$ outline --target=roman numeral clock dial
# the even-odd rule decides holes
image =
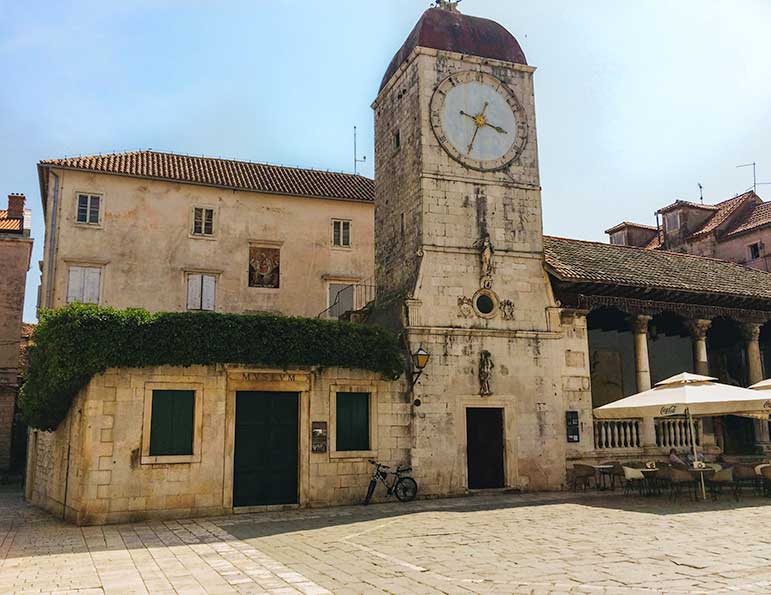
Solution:
[[[527,141],[528,132],[527,121],[521,104],[508,86],[489,74],[471,71],[463,71],[449,76],[438,85],[431,99],[431,125],[440,144],[451,157],[466,167],[480,171],[493,171],[503,169],[521,154]]]

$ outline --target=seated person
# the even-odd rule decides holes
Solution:
[[[690,463],[694,463],[696,461],[704,462],[704,457],[702,453],[697,451],[695,460],[692,453],[687,454],[687,459]]]
[[[684,460],[679,457],[675,448],[671,448],[669,454],[669,460],[670,464],[674,465],[689,466]]]

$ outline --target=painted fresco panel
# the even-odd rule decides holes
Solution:
[[[277,248],[267,248],[256,246],[251,246],[249,254],[249,286],[261,288],[279,288],[280,278],[280,250]]]

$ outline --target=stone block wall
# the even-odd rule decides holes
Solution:
[[[112,369],[94,377],[78,396],[66,418],[54,432],[30,432],[26,499],[76,524],[94,524],[233,513],[232,499],[235,390],[248,390],[253,378],[259,378],[257,390],[269,390],[272,382],[276,391],[292,390],[286,379],[291,376],[299,389],[299,506],[318,506],[362,502],[372,469],[367,460],[372,458],[393,466],[410,463],[409,439],[411,419],[402,381],[383,381],[379,374],[337,368],[284,371],[225,366],[193,366],[185,368],[163,366],[143,369]],[[184,389],[193,387],[199,391],[201,414],[196,424],[194,444],[201,444],[197,455],[183,462],[160,462],[143,451],[148,426],[148,393],[157,388]],[[335,452],[334,437],[335,412],[333,402],[337,391],[371,392],[371,451],[343,453]],[[327,452],[311,453],[310,427],[313,421],[326,421],[329,428]],[[375,497],[384,497],[382,488]]]

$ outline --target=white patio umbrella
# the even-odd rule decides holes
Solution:
[[[633,417],[660,417],[676,415],[687,415],[689,422],[694,459],[697,460],[697,455],[693,425],[693,417],[737,414],[751,414],[771,410],[771,399],[758,390],[752,390],[718,383],[716,378],[688,373],[682,373],[657,383],[653,388],[594,409],[594,415],[601,419],[611,419]],[[706,497],[702,475],[702,493]]]

